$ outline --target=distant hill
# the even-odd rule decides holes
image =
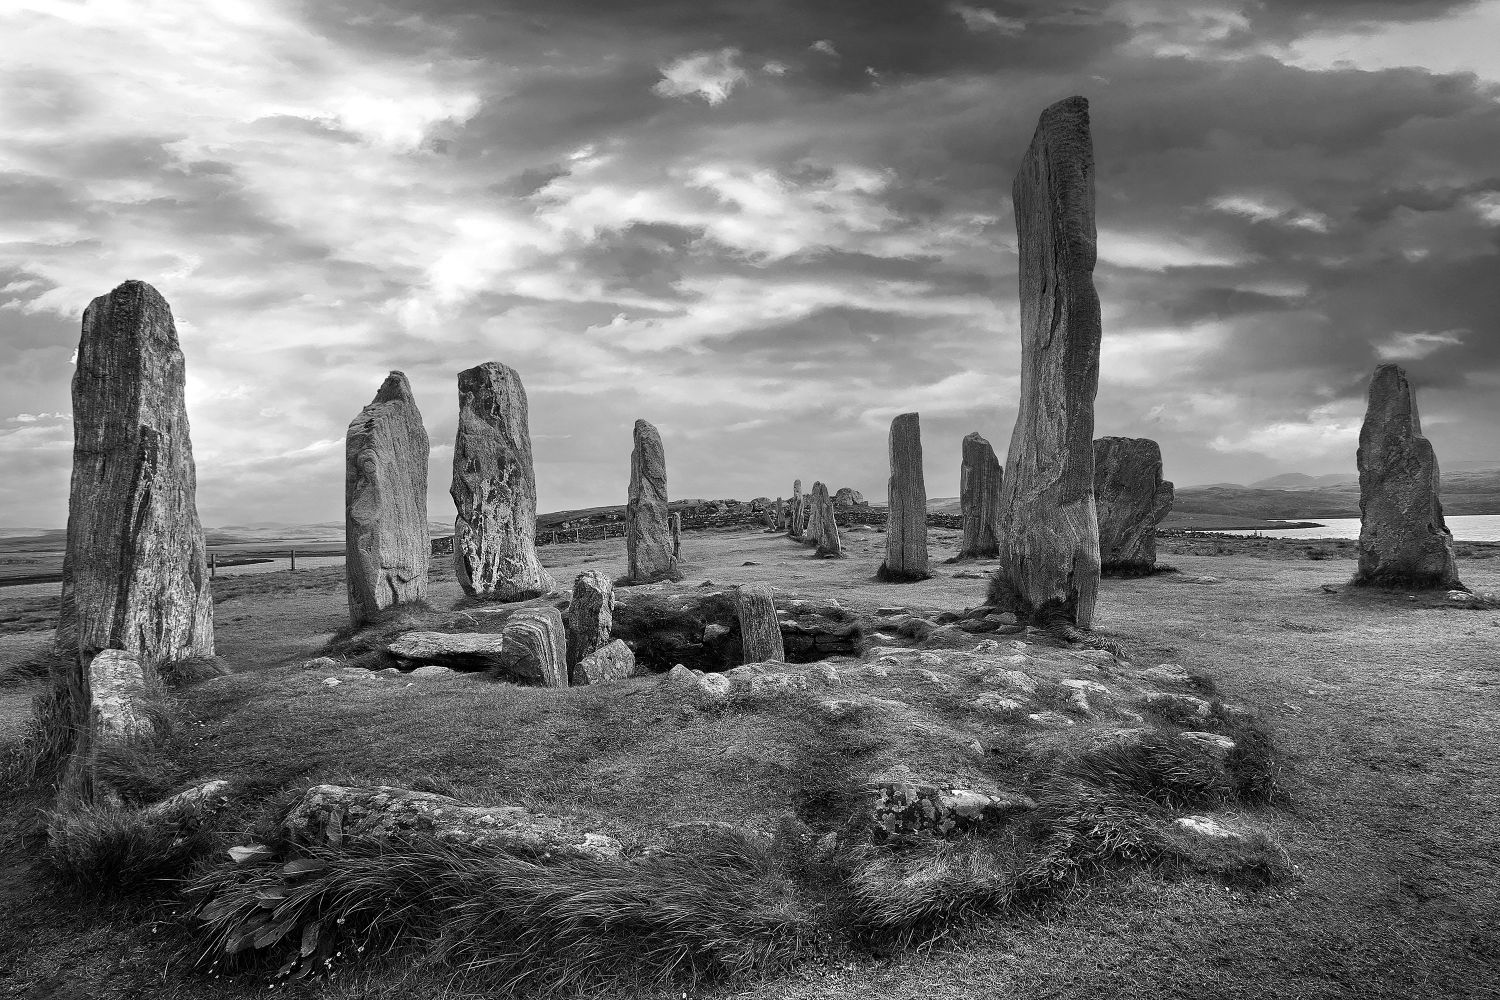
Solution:
[[[1218,485],[1177,489],[1173,514],[1208,514],[1267,519],[1305,519],[1359,517],[1359,490],[1356,478],[1346,477],[1346,482],[1325,485],[1266,488],[1263,480],[1261,486]],[[1456,470],[1441,476],[1441,497],[1446,515],[1500,514],[1500,468],[1474,471]],[[1283,481],[1288,477],[1272,477]],[[1310,481],[1316,477],[1301,477]]]
[[[1358,482],[1358,476],[1354,474],[1342,474],[1338,473],[1319,476],[1311,476],[1300,473],[1287,473],[1250,483],[1250,489],[1304,490],[1340,486]]]

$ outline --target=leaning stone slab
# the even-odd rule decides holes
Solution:
[[[989,442],[976,431],[963,437],[960,482],[960,502],[962,521],[962,540],[959,558],[994,558],[998,553],[997,531],[1000,517],[1003,470]]]
[[[350,787],[327,784],[310,787],[282,822],[283,833],[295,844],[338,847],[347,842],[380,842],[422,836],[457,845],[540,856],[556,854],[617,858],[622,850],[618,842],[605,835],[583,831],[563,819],[536,814],[518,806],[474,806],[446,796],[389,786]]]
[[[454,570],[465,593],[499,601],[522,601],[552,592],[555,582],[541,564],[535,550],[536,484],[529,431],[527,398],[518,373],[503,364],[488,362],[458,374],[460,412],[454,452],[451,494],[457,509],[454,539]]]
[[[926,497],[919,418],[917,412],[897,415],[892,423],[889,436],[889,457],[888,510],[885,559],[877,573],[878,578],[887,582],[909,582],[930,578],[926,523]]]
[[[1093,156],[1087,100],[1074,96],[1045,109],[1013,185],[1019,259],[1022,359],[1018,414],[1005,465],[999,532],[1000,562],[992,587],[1024,620],[1040,623],[1060,618],[1085,628],[1092,624],[1100,569],[1092,439],[1099,368],[1101,329],[1100,306],[1092,275],[1096,259]]]
[[[544,686],[565,688],[570,685],[566,653],[566,630],[561,614],[555,607],[518,610],[508,621],[502,633],[502,670],[521,678],[539,683]]]
[[[677,571],[677,561],[673,555],[664,449],[658,430],[646,420],[637,420],[634,425],[630,483],[626,513],[626,541],[628,565],[628,580],[632,583],[647,583],[673,577]]]
[[[573,686],[595,684],[619,680],[633,676],[636,670],[636,660],[633,652],[623,640],[615,639],[581,659],[571,670],[570,679]]]
[[[1439,471],[1434,449],[1422,433],[1415,395],[1404,371],[1396,364],[1378,365],[1370,384],[1366,416],[1361,429],[1357,459],[1360,482],[1361,531],[1358,546],[1358,567],[1353,581],[1356,585],[1413,588],[1465,589],[1457,576],[1451,533],[1446,526],[1439,494]]]
[[[386,647],[388,653],[399,659],[422,666],[431,665],[465,671],[483,671],[506,668],[509,661],[502,653],[504,646],[504,634],[486,633],[451,633],[415,631],[400,635]]]
[[[1093,441],[1095,472],[1095,496],[1102,570],[1117,572],[1148,572],[1156,566],[1156,527],[1170,513],[1174,496],[1173,483],[1162,480],[1162,459],[1159,445],[1154,440],[1142,438],[1104,437]]]
[[[346,583],[351,622],[358,626],[388,606],[426,599],[430,550],[427,504],[429,440],[404,373],[392,371],[373,399],[349,425],[346,436]]]
[[[825,484],[815,482],[813,496],[813,505],[817,513],[814,522],[813,540],[816,546],[814,556],[818,558],[843,558],[842,548],[834,504]]]

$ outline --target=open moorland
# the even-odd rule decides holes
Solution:
[[[208,777],[229,777],[236,791],[215,824],[163,846],[181,868],[143,871],[118,857],[108,879],[134,890],[101,895],[87,868],[40,845],[43,800],[12,787],[5,792],[0,997],[492,996],[567,981],[582,995],[786,997],[1448,997],[1493,995],[1500,953],[1492,929],[1500,903],[1500,766],[1491,747],[1500,716],[1500,612],[1453,607],[1438,596],[1351,590],[1352,544],[1176,536],[1162,539],[1161,559],[1177,572],[1103,581],[1095,627],[1123,657],[1027,629],[971,634],[941,622],[984,602],[986,562],[938,563],[957,551],[957,533],[933,529],[934,579],[896,586],[874,582],[883,535],[851,530],[844,560],[817,560],[787,537],[739,528],[686,535],[682,581],[621,589],[621,601],[664,608],[698,606],[733,584],[770,583],[790,617],[813,611],[857,625],[862,649],[775,672],[745,667],[718,686],[683,671],[560,691],[512,686],[481,675],[421,676],[381,667],[383,633],[336,634],[348,619],[340,568],[221,578],[213,585],[218,652],[232,672],[166,690],[178,720],[148,766],[123,759],[114,779],[149,802]],[[556,869],[480,870],[463,854],[365,857],[326,846],[296,855],[318,872],[284,875],[287,855],[232,864],[227,846],[268,843],[290,798],[313,783],[411,786],[485,805],[518,805],[614,841],[625,861],[573,861],[570,883]],[[987,789],[1034,803],[1029,822],[945,840],[852,832],[870,789],[919,782]],[[47,600],[0,595],[0,741],[19,760],[49,635]],[[287,950],[251,947],[268,911],[314,884],[289,952],[295,960],[313,910],[340,945],[303,979],[275,978]],[[386,626],[473,630],[486,609],[465,603],[444,559],[433,559],[432,609]],[[617,577],[626,563],[619,538],[539,550],[560,583],[591,567]],[[439,918],[423,901],[474,881],[512,886],[508,894],[472,896],[485,912]],[[1461,548],[1460,573],[1474,591],[1500,590],[1499,545]],[[194,900],[208,897],[229,933],[251,921],[238,971]],[[1227,758],[1189,752],[1185,733],[1231,734],[1238,747]],[[1208,816],[1241,837],[1196,837],[1183,818]],[[303,666],[326,651],[344,659]]]

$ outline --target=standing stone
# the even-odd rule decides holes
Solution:
[[[169,305],[150,284],[129,280],[106,295],[94,299],[85,311],[71,394],[75,437],[58,635],[59,647],[73,656],[67,679],[72,707],[80,714],[90,702],[87,666],[103,649],[126,650],[139,660],[143,676],[150,678],[164,665],[184,658],[214,655],[213,616],[204,536],[196,509],[196,476],[184,399],[184,362]]]
[[[1370,383],[1366,416],[1361,429],[1357,458],[1360,486],[1361,530],[1358,545],[1358,567],[1353,581],[1356,585],[1413,588],[1465,589],[1457,577],[1451,533],[1446,526],[1439,495],[1439,467],[1431,444],[1422,434],[1416,398],[1404,370],[1388,362],[1377,367]]]
[[[821,482],[814,485],[812,506],[816,514],[815,520],[816,530],[813,539],[816,545],[815,558],[843,558],[834,504],[826,486]]]
[[[566,630],[560,611],[553,607],[520,609],[510,617],[501,633],[501,657],[508,672],[521,678],[538,682],[543,686],[566,688],[569,684],[566,643]]]
[[[800,539],[803,533],[802,510],[802,495],[801,480],[794,480],[792,499],[790,499],[788,532],[789,536],[795,539]]]
[[[1154,568],[1156,559],[1156,527],[1171,511],[1174,495],[1173,483],[1162,480],[1162,458],[1158,442],[1142,438],[1106,437],[1093,441],[1095,472],[1095,494],[1102,570],[1116,572],[1148,572]]]
[[[890,476],[888,486],[888,510],[886,540],[886,558],[876,575],[885,582],[909,582],[930,578],[926,525],[926,495],[918,413],[900,414],[893,420],[889,436]]]
[[[1074,96],[1045,109],[1012,188],[1018,239],[1022,358],[1018,416],[1010,443],[1004,475],[998,536],[1001,562],[989,589],[992,603],[1010,607],[1024,623],[1062,619],[1084,628],[1092,624],[1100,569],[1098,530],[1094,498],[1093,423],[1099,368],[1101,330],[1100,303],[1091,277],[1096,259],[1093,156],[1087,100]]]
[[[681,557],[682,518],[680,512],[672,512],[670,520],[670,526],[672,546],[672,555],[674,560],[680,561]]]
[[[786,524],[786,513],[784,500],[781,496],[776,499],[775,512],[775,522],[774,526],[777,531],[781,531],[785,530]]]
[[[762,584],[750,584],[737,587],[737,610],[741,633],[744,662],[749,663],[772,661],[785,662],[785,654],[782,634],[770,587]]]
[[[568,652],[567,661],[570,667],[611,641],[613,618],[616,597],[612,583],[605,574],[597,570],[585,570],[576,577],[568,610]]]
[[[960,484],[960,501],[962,521],[962,544],[958,558],[992,558],[998,555],[997,527],[1000,518],[1003,471],[990,443],[976,431],[965,436],[962,443],[962,458]]]
[[[454,562],[457,578],[465,593],[497,601],[522,601],[552,592],[555,583],[536,555],[536,486],[528,422],[527,398],[518,373],[501,363],[487,362],[458,374],[460,412],[454,452],[451,494],[457,509],[454,539]]]
[[[802,539],[805,544],[817,544],[821,531],[822,508],[818,498],[820,491],[826,492],[826,487],[820,482],[815,482],[809,495],[805,498],[807,509],[807,517],[803,528]]]
[[[430,444],[405,374],[393,370],[372,400],[350,424],[346,436],[346,583],[351,622],[359,626],[388,606],[426,599],[430,548],[427,508],[427,479]]]
[[[634,425],[630,483],[626,515],[626,536],[628,563],[628,578],[631,583],[645,583],[672,577],[677,571],[668,507],[666,468],[663,445],[657,429],[646,420],[637,420]]]

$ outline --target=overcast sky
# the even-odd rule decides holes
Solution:
[[[888,423],[897,412],[921,412],[929,496],[956,495],[961,436],[977,429],[1004,455],[1015,417],[1020,357],[1011,180],[1043,106],[1075,93],[1092,102],[1104,343],[1095,433],[1155,437],[1178,485],[1351,470],[1367,378],[1380,359],[1400,360],[1418,383],[1425,428],[1443,463],[1500,458],[1500,1],[1340,0],[1179,4],[1176,0],[630,0],[10,0],[0,8],[0,527],[64,525],[71,445],[69,385],[83,307],[127,278],[152,282],[171,302],[185,354],[200,511],[206,524],[341,519],[344,429],[392,368],[408,373],[433,442],[431,516],[447,519],[458,370],[491,359],[516,367],[527,387],[541,510],[625,501],[633,420],[651,419],[665,439],[672,496],[788,495],[794,476],[884,499]]]

